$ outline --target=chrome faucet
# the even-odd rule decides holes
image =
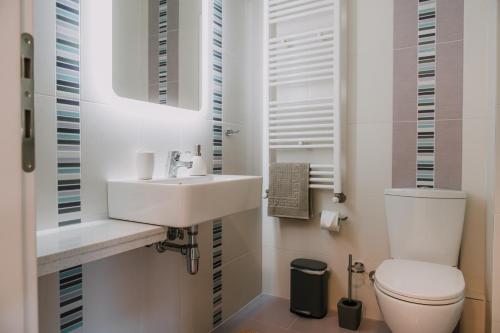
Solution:
[[[188,169],[192,167],[192,162],[180,161],[181,153],[180,151],[169,151],[168,153],[167,162],[167,166],[168,168],[167,173],[169,178],[176,178],[178,169],[182,167],[188,168]]]

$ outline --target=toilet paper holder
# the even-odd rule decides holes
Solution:
[[[330,232],[334,232],[338,233],[341,229],[341,225],[348,219],[347,216],[343,216],[338,210],[334,211],[328,210],[322,210],[320,214],[320,228],[326,230]]]
[[[339,221],[346,222],[348,220],[348,216],[347,216],[340,214],[339,213],[339,218],[338,216]],[[316,216],[321,216],[321,212],[324,210],[320,210],[319,212],[315,213],[313,213],[313,217]],[[318,215],[315,214],[320,214]]]

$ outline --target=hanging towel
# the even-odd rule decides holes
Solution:
[[[309,163],[274,163],[270,165],[269,176],[268,216],[293,218],[298,219],[310,219],[309,182],[309,173],[310,167]]]

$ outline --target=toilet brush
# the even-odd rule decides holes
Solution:
[[[353,255],[349,254],[348,277],[348,298],[341,298],[337,304],[339,326],[346,329],[353,330],[357,330],[361,322],[362,305],[361,301],[352,299],[352,273],[360,273],[364,272],[364,266],[362,263],[358,263],[352,264],[352,256]]]

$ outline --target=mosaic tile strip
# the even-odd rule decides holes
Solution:
[[[213,170],[213,174],[222,174],[222,135],[223,128],[222,130],[222,124],[213,123]]]
[[[159,0],[159,9],[158,44],[158,72],[159,94],[159,104],[167,104],[167,40],[168,32],[167,34],[168,26],[167,22],[168,16],[167,14],[168,6],[167,0]]]
[[[222,321],[222,220],[219,219],[213,222],[213,269],[212,273],[213,283],[213,326],[215,327],[219,325]]]
[[[417,85],[418,93],[417,140],[417,166],[416,183],[417,187],[434,187],[435,165],[435,125],[436,87],[436,0],[419,0],[418,7],[418,81]]]
[[[79,0],[55,0],[56,16],[56,96],[57,136],[57,175],[58,225],[61,227],[81,222],[81,191],[80,112],[80,5]],[[73,332],[82,332],[83,327],[82,278],[82,266],[77,266],[59,272],[60,332],[66,333]]]
[[[213,0],[213,7],[213,82],[212,108],[213,132],[213,174],[222,174],[222,136],[223,94],[223,78],[222,47],[223,43],[222,32],[222,0]],[[222,220],[218,219],[213,222],[213,266],[212,270],[213,282],[213,326],[216,327],[222,322],[222,235]]]
[[[59,227],[80,222],[81,209],[80,190],[80,75],[80,59],[79,40],[80,36],[79,25],[79,0],[56,0],[56,95],[57,101],[56,105],[57,119],[57,164],[58,186],[58,219]]]
[[[64,333],[73,332],[81,332],[83,327],[83,304],[82,281],[82,265],[74,267],[59,272],[59,279],[60,283],[59,290],[60,318],[60,332]]]
[[[213,78],[213,90],[212,117],[213,121],[220,122],[222,121],[222,72],[223,74],[222,65],[222,4],[222,0],[214,0],[213,7]]]

